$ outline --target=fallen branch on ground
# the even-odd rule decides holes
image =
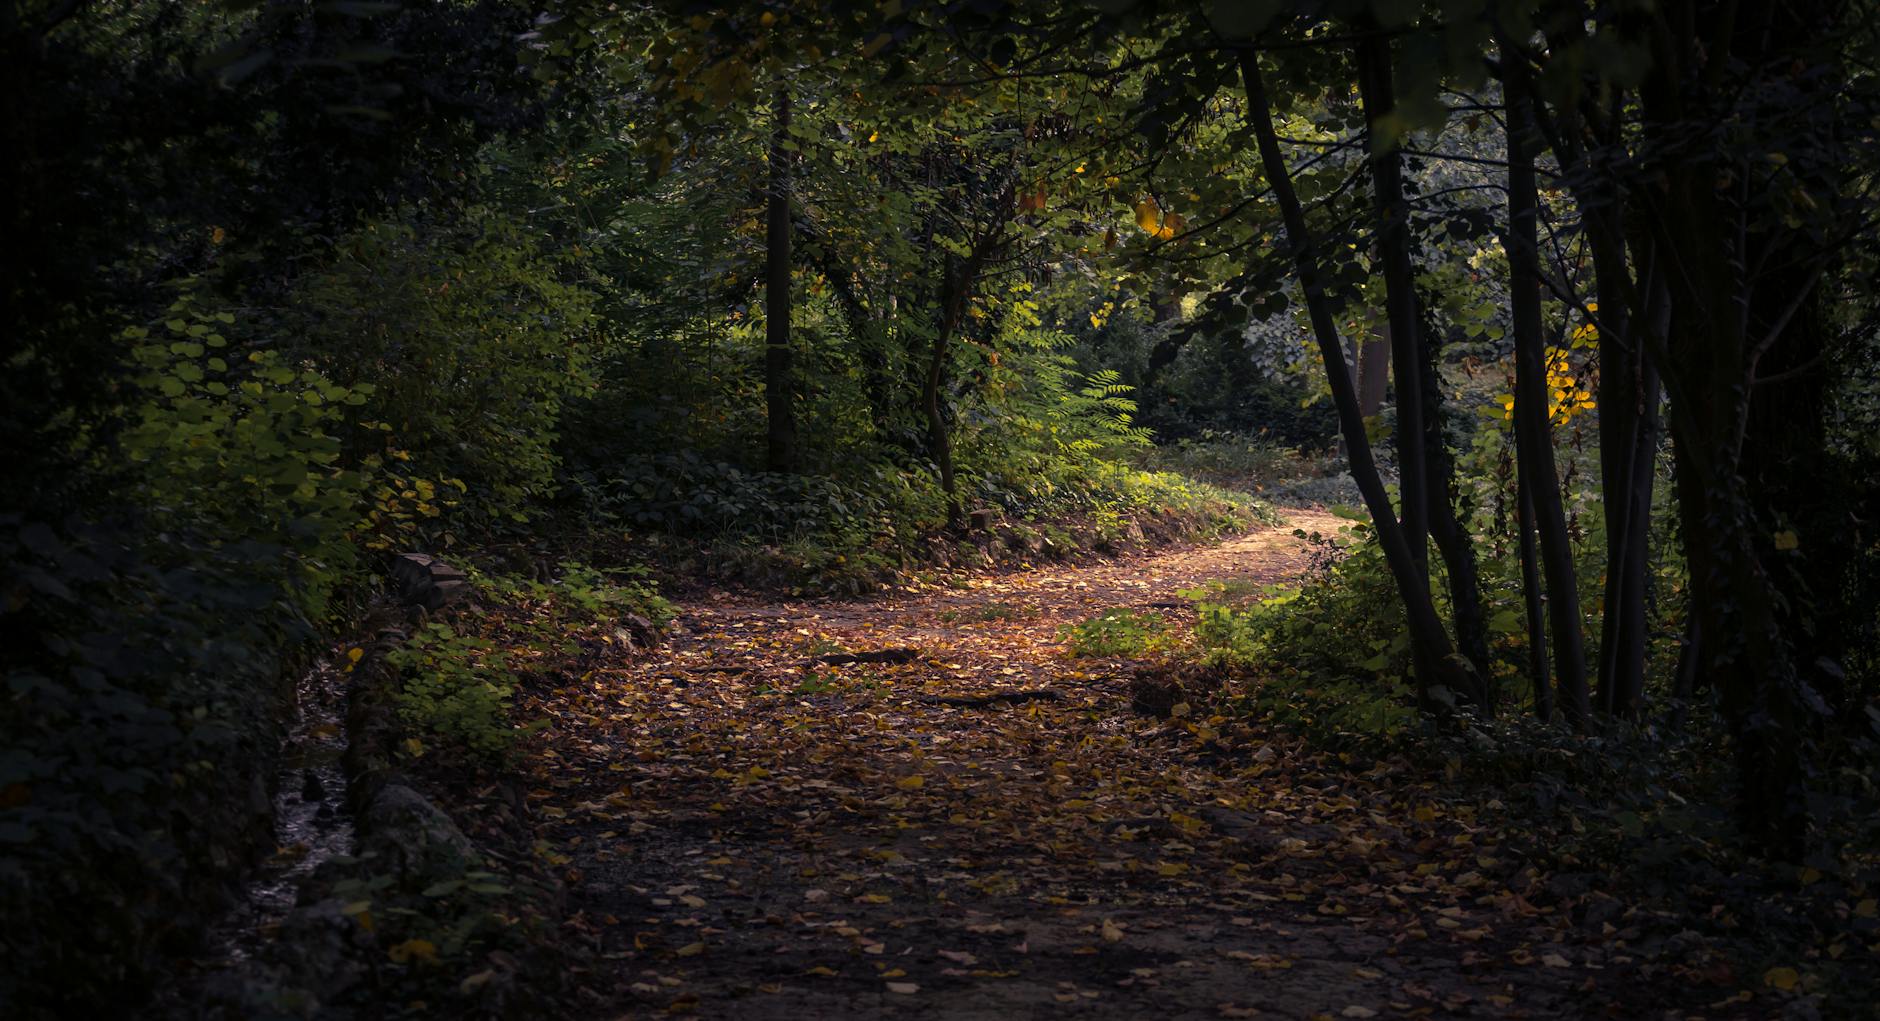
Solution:
[[[913,648],[889,648],[885,649],[860,652],[845,652],[831,653],[814,657],[804,662],[804,666],[821,665],[845,665],[867,663],[901,664],[911,662],[921,657],[921,650]]]
[[[1018,689],[981,696],[923,696],[922,701],[929,703],[964,708],[984,708],[1003,703],[1019,703],[1033,701],[1057,701],[1063,699],[1063,694],[1053,689]]]

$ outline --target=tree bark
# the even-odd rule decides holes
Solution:
[[[1429,710],[1442,705],[1437,688],[1445,688],[1459,700],[1485,706],[1486,694],[1482,678],[1465,660],[1457,656],[1432,602],[1425,576],[1419,568],[1378,473],[1330,304],[1323,288],[1314,243],[1280,149],[1255,52],[1243,49],[1239,61],[1249,105],[1248,112],[1268,180],[1283,216],[1288,246],[1299,278],[1316,341],[1325,365],[1353,479],[1360,491],[1405,608],[1421,703]]]
[[[1599,424],[1602,495],[1607,530],[1607,564],[1596,702],[1601,712],[1614,717],[1631,718],[1642,708],[1647,631],[1646,607],[1652,499],[1659,434],[1660,387],[1655,364],[1645,357],[1642,329],[1663,335],[1668,308],[1654,270],[1646,271],[1647,306],[1643,320],[1630,314],[1628,303],[1611,274],[1628,272],[1623,265],[1614,269],[1596,254],[1595,269],[1602,319],[1600,334]],[[1596,247],[1599,252],[1618,245],[1611,241]],[[1589,233],[1603,228],[1589,224]]]
[[[790,215],[791,188],[787,142],[790,117],[790,103],[787,91],[780,89],[775,96],[773,132],[768,154],[766,246],[765,379],[767,421],[767,467],[773,472],[794,472],[798,465],[798,440],[794,411],[795,383],[791,339],[792,227]]]
[[[1377,332],[1364,338],[1357,346],[1357,384],[1360,415],[1369,420],[1381,413],[1387,394],[1391,360],[1390,328],[1387,322],[1380,326]]]
[[[1445,433],[1445,419],[1438,366],[1439,351],[1430,339],[1435,333],[1426,329],[1423,334],[1420,382],[1425,397],[1425,446],[1431,535],[1443,559],[1457,649],[1485,679],[1489,674],[1486,615],[1482,602],[1474,537],[1469,530],[1455,482],[1455,461]]]
[[[1519,557],[1522,575],[1522,587],[1528,643],[1529,671],[1532,685],[1535,714],[1542,722],[1551,720],[1554,713],[1553,691],[1547,655],[1545,604],[1533,528],[1534,511],[1526,473],[1517,471],[1517,520]]]
[[[1396,386],[1396,438],[1402,528],[1414,562],[1426,582],[1430,505],[1423,388],[1419,375],[1423,362],[1408,225],[1408,207],[1404,197],[1400,149],[1395,139],[1379,137],[1378,122],[1395,108],[1388,39],[1375,32],[1365,34],[1356,45],[1359,87],[1367,124],[1377,225],[1376,240],[1386,291],[1386,307],[1391,358]]]
[[[1532,503],[1548,596],[1559,707],[1574,728],[1586,727],[1591,715],[1577,583],[1553,451],[1540,292],[1541,274],[1538,241],[1538,203],[1533,136],[1536,130],[1526,66],[1517,59],[1503,64],[1507,109],[1507,151],[1509,166],[1509,232],[1506,246],[1511,268],[1511,308],[1515,355],[1515,400],[1514,417],[1519,473]],[[1517,49],[1503,40],[1503,52],[1513,53]]]

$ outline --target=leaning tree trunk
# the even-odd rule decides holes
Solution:
[[[1444,559],[1457,644],[1478,673],[1487,674],[1486,626],[1480,597],[1472,539],[1456,514],[1452,491],[1453,469],[1439,415],[1440,388],[1434,356],[1419,308],[1400,149],[1395,139],[1380,137],[1376,125],[1395,108],[1388,38],[1370,33],[1357,46],[1360,88],[1372,153],[1378,248],[1386,291],[1387,330],[1397,386],[1397,441],[1404,532],[1427,582],[1427,536],[1435,539]]]
[[[1378,254],[1382,265],[1396,397],[1396,436],[1402,528],[1414,562],[1426,581],[1430,507],[1423,387],[1419,374],[1424,361],[1414,290],[1415,275],[1409,244],[1408,207],[1403,190],[1401,157],[1396,139],[1380,137],[1377,123],[1394,109],[1388,38],[1368,31],[1357,45],[1358,77],[1372,159]]]
[[[790,118],[790,102],[787,92],[780,89],[775,98],[773,132],[768,154],[766,247],[765,376],[767,423],[767,466],[771,471],[790,472],[797,468],[798,444],[794,408],[794,377],[791,338],[792,227],[790,215],[791,186],[787,143]]]
[[[1377,469],[1350,374],[1344,370],[1344,351],[1320,274],[1317,251],[1278,143],[1256,54],[1248,48],[1238,58],[1249,103],[1248,111],[1268,180],[1282,213],[1287,240],[1334,401],[1353,479],[1366,505],[1380,545],[1405,608],[1420,697],[1425,709],[1440,705],[1437,688],[1443,687],[1460,699],[1478,705],[1486,704],[1485,684],[1465,658],[1457,657],[1431,599],[1428,585],[1397,518]]]
[[[1459,504],[1459,494],[1455,482],[1455,460],[1448,443],[1438,367],[1438,351],[1431,339],[1435,333],[1425,328],[1420,381],[1424,392],[1426,417],[1425,441],[1431,535],[1443,559],[1457,648],[1485,678],[1489,675],[1488,637],[1485,610],[1482,602],[1474,538],[1466,522],[1466,509]]]
[[[1507,248],[1511,271],[1510,298],[1515,354],[1515,395],[1514,422],[1520,475],[1532,502],[1548,596],[1560,709],[1575,728],[1585,727],[1591,715],[1577,583],[1553,451],[1540,292],[1541,274],[1538,241],[1538,195],[1532,138],[1536,130],[1525,66],[1516,59],[1504,63],[1507,112],[1507,153],[1509,165],[1509,228]],[[1505,53],[1516,49],[1504,42]]]

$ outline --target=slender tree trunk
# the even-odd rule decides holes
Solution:
[[[1442,557],[1451,605],[1451,616],[1458,649],[1484,678],[1490,676],[1486,618],[1482,602],[1474,539],[1459,508],[1454,459],[1445,434],[1445,420],[1438,367],[1438,351],[1431,339],[1433,332],[1425,330],[1420,378],[1425,400],[1425,441],[1431,535]]]
[[[1423,386],[1419,377],[1423,360],[1408,223],[1408,208],[1403,191],[1401,158],[1397,139],[1382,137],[1377,130],[1380,119],[1393,111],[1394,101],[1388,39],[1377,33],[1367,33],[1357,44],[1358,79],[1367,125],[1376,209],[1377,244],[1386,290],[1386,307],[1396,392],[1396,437],[1402,527],[1415,565],[1428,582],[1427,554],[1430,513]]]
[[[1381,413],[1387,394],[1390,369],[1391,335],[1387,321],[1380,326],[1377,332],[1366,337],[1358,344],[1357,359],[1357,383],[1360,414],[1368,420]]]
[[[1480,706],[1486,703],[1484,683],[1466,660],[1456,656],[1431,599],[1428,586],[1396,516],[1376,466],[1350,374],[1345,370],[1344,350],[1319,273],[1318,256],[1278,142],[1255,53],[1250,48],[1240,53],[1240,66],[1249,103],[1248,110],[1267,178],[1282,212],[1287,239],[1334,400],[1352,474],[1371,517],[1380,544],[1404,605],[1421,700],[1427,709],[1441,703],[1435,690],[1440,685],[1458,698]]]
[[[791,288],[792,278],[789,153],[784,144],[788,138],[790,103],[787,92],[780,89],[775,97],[773,133],[768,155],[768,169],[766,243],[765,379],[767,422],[767,465],[770,471],[793,472],[798,466],[798,441],[794,410],[793,349],[791,343]]]
[[[1507,147],[1509,166],[1509,233],[1507,247],[1511,270],[1511,304],[1516,376],[1514,418],[1519,472],[1531,500],[1547,588],[1560,708],[1574,728],[1585,727],[1591,715],[1577,583],[1553,452],[1540,293],[1540,263],[1538,243],[1538,198],[1532,138],[1536,130],[1525,67],[1519,60],[1506,61]],[[1513,53],[1516,48],[1504,43],[1504,51]]]
[[[1652,495],[1659,433],[1658,418],[1660,388],[1655,364],[1646,357],[1644,330],[1662,338],[1669,310],[1655,266],[1645,272],[1647,304],[1641,315],[1633,315],[1616,275],[1630,272],[1612,251],[1624,252],[1609,210],[1595,213],[1587,232],[1605,236],[1593,245],[1601,315],[1599,404],[1602,495],[1607,527],[1607,568],[1601,638],[1597,703],[1601,713],[1619,717],[1635,716],[1642,704],[1647,633],[1646,606]]]
[[[1519,535],[1519,554],[1522,576],[1522,588],[1528,638],[1529,671],[1533,687],[1534,708],[1537,718],[1547,721],[1552,719],[1554,711],[1553,691],[1547,655],[1545,606],[1533,527],[1534,511],[1526,473],[1517,470],[1517,527]]]
[[[956,525],[961,520],[962,510],[957,493],[950,437],[942,403],[946,370],[955,318],[952,310],[956,301],[956,256],[945,255],[940,300],[940,315],[936,321],[921,393],[922,407],[927,422],[929,452],[940,474],[949,523]]]
[[[1486,629],[1479,593],[1472,539],[1457,517],[1451,491],[1453,472],[1439,413],[1440,388],[1433,350],[1425,333],[1417,295],[1400,148],[1396,139],[1381,137],[1376,125],[1395,108],[1388,38],[1372,33],[1358,43],[1359,82],[1370,138],[1378,232],[1377,241],[1386,290],[1387,332],[1397,386],[1397,443],[1404,532],[1427,582],[1427,537],[1434,537],[1443,556],[1458,647],[1478,672],[1487,675]]]

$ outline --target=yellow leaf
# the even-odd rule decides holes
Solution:
[[[413,962],[432,964],[439,963],[435,944],[427,940],[414,938],[391,947],[387,954],[393,962],[402,964]]]
[[[809,975],[826,976],[834,976],[838,973],[825,966],[816,966],[807,970],[805,974]]]
[[[1774,967],[1765,972],[1763,978],[1764,984],[1782,991],[1792,991],[1797,987],[1800,981],[1800,976],[1796,969],[1788,967]]]
[[[353,663],[358,663],[363,656],[364,652],[363,648],[355,647],[349,650],[347,654],[348,660]]]
[[[374,922],[371,914],[369,901],[356,901],[344,905],[341,909],[341,913],[351,917],[367,932],[374,932]]]
[[[1124,929],[1109,919],[1105,919],[1101,926],[1101,937],[1106,942],[1120,942],[1124,936]]]
[[[919,789],[924,786],[924,777],[920,775],[911,775],[895,781],[895,786],[902,790],[914,790]]]
[[[1774,545],[1777,550],[1783,551],[1796,550],[1799,545],[1799,538],[1794,531],[1786,530],[1774,534]]]
[[[685,945],[676,951],[677,956],[684,957],[695,956],[701,954],[705,949],[705,944],[702,942],[696,942]]]
[[[1134,211],[1136,224],[1145,232],[1153,234],[1157,232],[1161,225],[1162,219],[1160,207],[1153,198],[1145,198],[1137,204]]]

